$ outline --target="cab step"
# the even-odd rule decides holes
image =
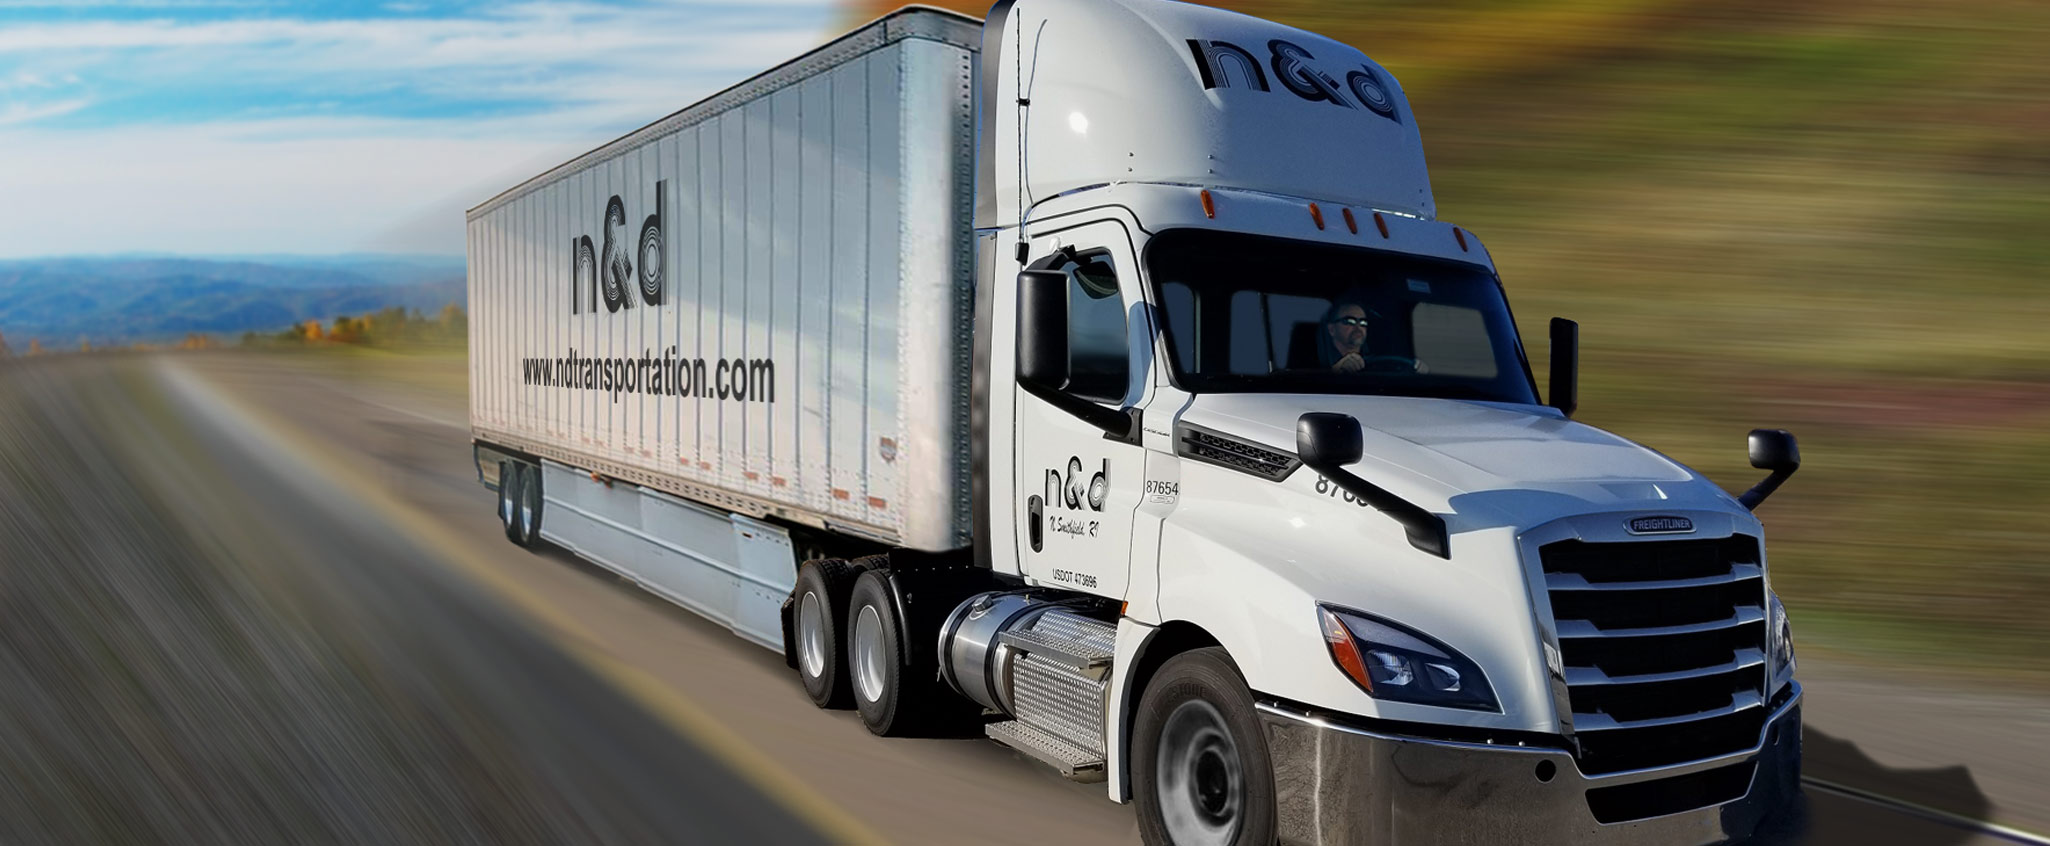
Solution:
[[[1105,780],[1105,761],[1101,755],[1071,744],[1051,734],[1016,720],[989,724],[985,729],[986,735],[991,739],[1055,768],[1064,778],[1089,784]]]

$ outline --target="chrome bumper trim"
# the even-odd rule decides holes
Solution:
[[[1700,846],[1746,837],[1766,815],[1784,806],[1798,790],[1800,754],[1799,732],[1801,691],[1796,684],[1791,697],[1766,721],[1758,747],[1739,753],[1664,767],[1586,777],[1566,750],[1436,740],[1377,733],[1268,702],[1258,705],[1275,767],[1281,843],[1317,846],[1357,843],[1445,844],[1648,844]],[[1587,791],[1678,777],[1749,762],[1756,765],[1745,793],[1733,800],[1647,818],[1607,824],[1597,821],[1587,802]],[[1552,764],[1550,780],[1540,781],[1538,771],[1545,762]]]

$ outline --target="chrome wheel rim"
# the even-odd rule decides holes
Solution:
[[[1173,842],[1185,846],[1221,846],[1232,842],[1242,821],[1246,784],[1235,743],[1220,713],[1208,702],[1193,699],[1176,707],[1163,724],[1156,756],[1155,794],[1165,826]]]
[[[499,480],[499,492],[500,500],[499,509],[502,524],[507,527],[511,527],[514,521],[515,505],[515,492],[513,488],[513,483],[516,477],[513,469],[506,467],[501,470]]]
[[[863,605],[857,617],[855,629],[855,673],[857,685],[864,701],[877,702],[883,697],[886,666],[884,656],[882,626],[877,609],[872,605]]]
[[[530,478],[527,484],[523,485],[521,493],[523,502],[519,515],[521,526],[521,533],[523,537],[533,538],[535,534],[537,515],[539,507],[539,494],[536,486]]]
[[[817,678],[823,675],[825,664],[824,625],[822,602],[816,592],[806,592],[800,602],[799,615],[799,635],[800,657],[807,678]]]

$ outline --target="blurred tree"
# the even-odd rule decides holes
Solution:
[[[460,304],[449,303],[431,320],[418,311],[399,306],[388,307],[364,316],[339,315],[326,325],[317,319],[303,320],[270,337],[246,331],[240,338],[240,346],[254,347],[276,342],[303,344],[325,342],[377,346],[402,346],[412,344],[442,345],[460,343],[466,339],[467,315]],[[218,345],[217,340],[207,336],[204,341],[210,349]]]
[[[44,351],[38,339],[31,337],[27,353],[29,355],[39,355]]]
[[[363,339],[365,334],[363,322],[348,316],[339,316],[334,319],[332,330],[328,334],[328,340],[338,343],[360,343]]]
[[[467,332],[466,321],[466,315],[462,307],[456,303],[452,302],[444,306],[439,315],[438,320],[445,334],[461,335]]]

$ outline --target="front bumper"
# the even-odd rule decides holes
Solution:
[[[1722,843],[1749,836],[1764,817],[1788,804],[1799,788],[1801,691],[1795,682],[1792,693],[1767,720],[1757,747],[1741,753],[1674,766],[1586,777],[1565,750],[1441,741],[1374,733],[1278,704],[1259,705],[1275,770],[1281,843],[1308,846],[1347,844],[1648,844],[1679,846]]]

